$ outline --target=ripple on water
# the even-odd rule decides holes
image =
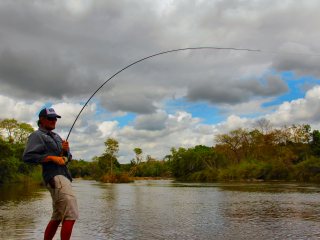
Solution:
[[[80,217],[75,226],[72,239],[77,240],[84,239],[88,240],[99,239],[243,239],[315,239],[320,237],[320,220],[319,186],[315,185],[283,184],[230,184],[182,184],[169,181],[140,181],[129,184],[102,184],[92,181],[76,180],[73,184],[77,196],[80,213]],[[46,224],[51,214],[51,200],[47,191],[40,187],[33,189],[28,189],[29,192],[15,198],[12,190],[5,199],[0,200],[0,239],[41,239]],[[5,193],[2,188],[0,193]]]

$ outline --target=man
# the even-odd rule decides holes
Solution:
[[[70,152],[68,141],[63,141],[60,136],[51,131],[55,129],[57,118],[62,118],[54,110],[53,108],[45,108],[40,111],[38,123],[39,129],[31,134],[29,137],[23,156],[24,161],[29,163],[42,164],[42,175],[46,186],[51,194],[53,204],[53,214],[46,228],[44,235],[44,240],[51,240],[54,236],[60,223],[62,222],[61,235],[61,240],[66,240],[70,238],[75,221],[78,217],[78,211],[77,202],[71,186],[72,177],[66,165],[71,160],[72,156]]]

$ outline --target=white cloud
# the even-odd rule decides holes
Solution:
[[[85,14],[90,8],[91,6],[91,1],[89,0],[69,0],[65,2],[66,7],[72,14],[81,15]]]
[[[68,100],[66,99],[67,102],[62,102],[54,104],[52,106],[55,110],[55,111],[63,118],[59,119],[59,123],[60,127],[66,128],[71,127],[75,119],[79,113],[83,106],[84,105],[82,105],[78,103],[74,103],[68,102]],[[97,109],[96,105],[97,104],[93,103],[92,104],[88,104],[83,110],[76,123],[76,127],[81,127],[88,118],[93,119],[93,117]]]
[[[30,102],[19,100],[2,95],[0,95],[0,119],[11,118],[17,119],[17,120],[26,122],[34,126],[35,128],[36,124],[36,120],[38,116],[37,115],[43,103],[37,102]]]
[[[116,121],[105,121],[103,122],[98,125],[98,129],[101,131],[102,137],[103,138],[112,137],[112,135],[118,128],[118,122]]]
[[[214,125],[203,124],[200,119],[185,111],[179,111],[173,114],[167,114],[164,110],[157,114],[145,116],[140,116],[136,119],[136,123],[148,125],[152,124],[160,117],[163,128],[155,129],[144,129],[136,128],[136,125],[120,127],[118,121],[104,121],[94,120],[93,113],[96,106],[92,105],[88,112],[83,117],[88,120],[83,121],[82,125],[75,128],[70,138],[70,145],[72,149],[74,157],[89,160],[94,156],[102,154],[105,148],[104,143],[107,137],[112,137],[118,140],[120,145],[119,160],[121,163],[129,162],[134,156],[133,148],[138,147],[143,149],[144,155],[151,155],[160,159],[170,152],[171,147],[192,147],[200,144],[211,146],[214,144],[214,138],[216,134],[225,133],[238,128],[251,128],[257,119],[243,118],[237,115],[229,115],[225,121]],[[282,126],[286,124],[299,123],[308,123],[316,127],[320,118],[320,86],[316,86],[307,92],[305,98],[303,98],[283,103],[272,113],[260,116],[270,120],[273,126]],[[36,114],[39,110],[40,102],[32,105],[17,101],[8,97],[0,96],[0,101],[2,109],[2,117],[13,117],[21,121],[29,121],[37,118]],[[68,103],[60,103],[52,106],[64,117],[74,118],[73,114],[79,110],[80,105]],[[57,126],[57,132],[65,136],[68,128],[62,128],[62,124]]]
[[[83,103],[105,80],[123,67],[143,57],[162,51],[176,48],[206,46],[262,49],[262,52],[254,52],[223,50],[210,50],[188,51],[158,56],[140,63],[118,75],[95,95],[94,103],[88,105],[78,120],[69,140],[75,157],[88,159],[103,152],[105,137],[114,136],[120,143],[120,160],[129,161],[135,147],[141,147],[145,153],[160,157],[168,153],[171,147],[190,146],[199,144],[212,145],[214,134],[252,125],[255,119],[240,117],[249,114],[268,118],[276,125],[295,123],[309,123],[316,127],[320,119],[319,100],[320,91],[318,86],[312,88],[314,81],[310,83],[305,97],[282,103],[267,109],[262,105],[269,101],[276,101],[278,96],[287,91],[286,82],[280,77],[282,71],[290,71],[300,76],[319,77],[320,32],[316,31],[320,18],[319,12],[320,2],[315,0],[301,1],[288,0],[252,1],[174,1],[170,0],[140,1],[106,1],[72,0],[64,2],[56,1],[15,1],[5,0],[0,2],[0,85],[0,118],[15,118],[35,125],[37,114],[45,102],[51,102],[62,119],[58,121],[57,131],[65,138]],[[215,125],[204,124],[193,112],[168,110],[165,102],[173,102],[177,99],[188,99],[192,104],[198,101],[215,106],[226,119]],[[124,117],[128,112],[137,114],[136,118],[126,126],[121,126],[116,117]],[[307,85],[307,79],[302,83]]]
[[[278,125],[294,124],[295,123],[317,125],[320,119],[320,86],[318,85],[307,91],[305,98],[297,99],[290,102],[285,102],[279,105],[275,112],[266,116],[273,124]]]
[[[243,118],[240,117],[236,115],[231,115],[227,117],[226,121],[220,123],[216,125],[217,130],[218,128],[219,133],[225,133],[229,132],[238,128],[249,128],[253,125],[251,124],[255,121],[253,119]]]
[[[236,115],[250,115],[248,114],[258,115],[266,113],[270,111],[273,107],[267,107],[269,108],[262,107],[263,104],[271,101],[275,98],[261,98],[257,99],[253,99],[247,102],[233,105],[230,105],[222,104],[219,108],[223,115],[224,114],[231,114],[229,113]]]

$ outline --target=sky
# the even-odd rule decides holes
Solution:
[[[169,153],[172,147],[192,147],[199,144],[210,146],[215,145],[215,136],[239,128],[252,129],[260,119],[267,119],[274,128],[294,124],[310,124],[313,129],[320,129],[320,48],[319,15],[320,1],[314,0],[303,1],[287,0],[196,0],[192,1],[180,0],[71,0],[65,1],[53,0],[0,0],[0,119],[12,118],[32,125],[35,129],[39,111],[44,107],[53,107],[62,118],[58,120],[56,131],[62,138],[66,138],[73,122],[86,101],[105,81],[118,71],[132,63],[150,55],[173,49],[210,46],[221,48],[251,49],[261,51],[240,51],[229,49],[205,49],[174,52],[157,56],[138,63],[118,74],[99,90],[84,109],[68,139],[74,158],[88,160],[103,153],[105,140],[110,137],[119,141],[118,161],[127,164],[134,156],[134,148],[142,148],[144,157],[149,155],[160,160]]]

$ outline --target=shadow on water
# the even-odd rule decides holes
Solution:
[[[32,199],[41,198],[43,194],[46,190],[45,187],[44,187],[39,184],[33,183],[17,183],[13,184],[10,184],[0,185],[0,202],[14,202],[27,201]]]
[[[231,183],[227,184],[223,184],[219,187],[224,190],[231,191],[251,192],[282,193],[319,193],[320,191],[320,185],[312,184],[291,183],[275,182],[265,182],[263,183],[241,183],[233,184]]]
[[[320,193],[320,185],[318,184],[297,183],[289,182],[237,182],[215,183],[194,183],[176,182],[172,182],[171,187],[177,187],[181,188],[181,187],[204,188],[217,188],[224,191],[229,191],[250,192],[283,193],[292,193],[296,192],[301,193]]]
[[[42,239],[38,237],[43,235],[44,218],[47,222],[48,220],[47,212],[50,203],[47,201],[43,202],[43,198],[47,199],[48,195],[45,188],[37,184],[26,183],[24,184],[8,184],[0,186],[0,239]]]

